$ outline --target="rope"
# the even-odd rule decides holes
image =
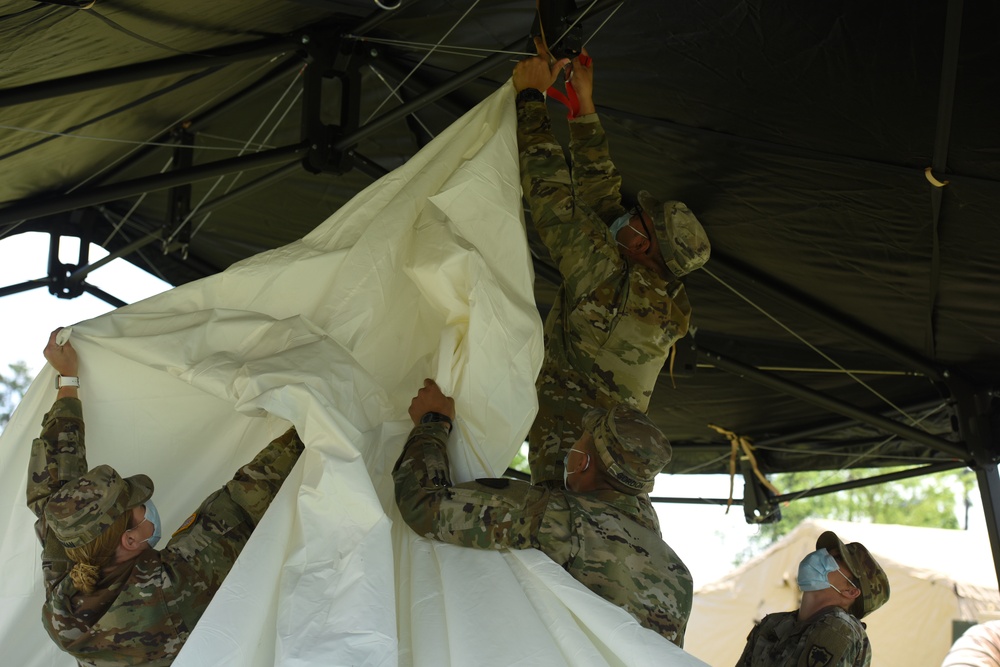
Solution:
[[[399,83],[389,96],[386,97],[369,116],[363,123],[368,124],[382,108],[405,83],[430,56],[435,51],[437,47],[430,50]],[[451,34],[471,11],[478,5],[480,0],[476,0],[449,29],[439,41],[438,45]]]
[[[733,501],[734,485],[738,456],[740,452],[747,458],[757,479],[776,495],[781,495],[777,489],[760,471],[755,457],[753,453],[754,448],[749,438],[743,436],[739,436],[733,432],[713,424],[708,424],[708,427],[725,436],[731,442],[731,448],[729,468],[730,472],[730,482],[729,495],[726,507],[727,515]]]
[[[872,387],[857,375],[844,367],[828,355],[801,336],[742,293],[737,289],[715,274],[708,267],[703,267],[702,270],[785,331],[834,366],[839,369],[902,416],[911,422],[914,427],[918,426],[919,422],[888,398]]]
[[[8,130],[30,134],[36,134],[55,137],[64,137],[92,141],[133,145],[142,147],[146,146],[161,147],[177,147],[177,143],[117,139],[106,137],[101,137],[64,132],[41,130],[0,124],[0,129]],[[236,148],[217,146],[196,146],[198,150],[235,152],[241,150]]]
[[[243,155],[253,143],[268,121],[295,86],[305,70],[305,66],[297,70],[295,75],[258,125],[239,151],[238,155]],[[165,242],[165,246],[170,244],[180,232],[197,213],[216,189],[227,176],[223,175],[218,177],[208,191],[171,234]],[[275,123],[263,143],[268,141],[282,121],[287,115],[291,107],[295,105],[302,93],[301,89],[286,108],[284,112]],[[192,233],[192,240],[199,229],[203,226],[211,214],[209,212]],[[226,192],[234,186],[244,172],[240,171],[235,175],[233,180]]]

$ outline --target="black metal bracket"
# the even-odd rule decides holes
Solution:
[[[746,523],[751,524],[776,523],[781,520],[781,510],[775,498],[775,494],[769,489],[755,476],[750,460],[745,457],[740,460],[741,473],[744,479],[744,491],[743,506]]]
[[[361,83],[360,67],[370,59],[369,50],[361,41],[344,39],[340,30],[325,28],[304,34],[301,39],[308,55],[309,63],[304,76],[302,114],[302,138],[309,148],[302,165],[312,173],[344,174],[355,166],[351,151],[338,144],[344,137],[357,131],[360,125]],[[339,117],[335,123],[327,123],[324,119],[324,90],[332,79],[339,82],[340,92]]]

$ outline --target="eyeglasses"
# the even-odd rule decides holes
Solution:
[[[645,221],[644,210],[637,202],[630,211],[630,215],[639,217],[641,226],[642,226],[644,232],[643,236],[648,240],[652,240],[652,235]]]

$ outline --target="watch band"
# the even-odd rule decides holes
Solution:
[[[444,414],[436,412],[426,412],[421,418],[419,423],[423,424],[439,422],[447,423],[449,431],[450,432],[453,426],[453,423],[451,418]]]
[[[79,387],[81,386],[79,377],[75,376],[64,376],[60,375],[56,377],[55,386],[57,390],[66,387]]]
[[[518,92],[515,98],[515,102],[519,104],[533,101],[544,102],[545,98],[543,92],[534,88],[525,88]]]

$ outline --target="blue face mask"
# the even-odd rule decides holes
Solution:
[[[797,582],[801,591],[817,591],[832,588],[838,592],[842,592],[829,582],[828,573],[839,572],[847,582],[856,587],[850,579],[840,571],[839,565],[827,549],[823,548],[808,554],[801,562],[798,569]]]
[[[150,547],[155,547],[161,537],[161,520],[157,509],[150,498],[144,502],[145,508],[145,516],[144,521],[149,521],[153,526],[153,532],[151,536],[145,540],[149,543]]]
[[[616,219],[610,226],[610,232],[613,239],[617,242],[618,233],[628,224],[632,217],[632,213],[628,212]]]

